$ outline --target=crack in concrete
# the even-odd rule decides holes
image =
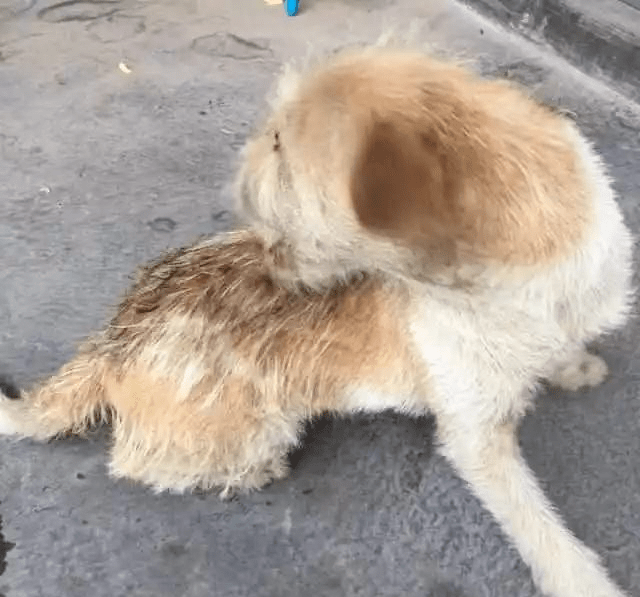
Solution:
[[[237,60],[252,60],[263,59],[272,57],[272,53],[267,40],[250,40],[228,32],[216,32],[211,34],[198,37],[192,40],[191,48],[195,51],[199,53],[229,58]]]
[[[42,9],[37,14],[38,19],[51,22],[90,21],[114,15],[118,10],[115,8],[94,14],[81,13],[76,15],[62,15],[60,18],[44,18],[53,12],[55,17],[55,11],[63,11],[67,8],[82,5],[94,6],[119,4],[121,0],[64,0]]]

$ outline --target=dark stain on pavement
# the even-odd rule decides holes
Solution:
[[[147,223],[154,231],[167,233],[172,231],[176,228],[177,224],[173,219],[166,217],[159,217]]]
[[[161,552],[164,557],[173,558],[177,558],[186,555],[188,551],[185,546],[178,542],[172,541],[173,542],[168,542],[162,545],[160,549]]]
[[[2,518],[0,515],[0,575],[3,574],[6,568],[6,556],[9,551],[15,547],[15,544],[10,542],[5,541],[4,536],[2,533]]]
[[[17,386],[11,381],[9,377],[0,374],[0,392],[10,399],[20,399],[20,392]]]
[[[526,87],[533,87],[542,83],[549,75],[548,69],[541,65],[532,63],[524,60],[520,60],[490,68],[485,74],[492,77],[508,79],[516,82]]]
[[[227,210],[220,210],[222,211],[214,212],[211,216],[213,220],[217,222],[221,221],[225,221],[229,219],[231,215],[231,213]]]

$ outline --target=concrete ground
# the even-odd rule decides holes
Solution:
[[[281,6],[267,6],[260,0],[65,0],[0,0],[0,357],[0,369],[22,386],[50,373],[70,357],[76,343],[105,320],[134,267],[164,249],[231,226],[229,184],[237,152],[262,109],[264,95],[283,61],[304,55],[310,42],[316,51],[373,39],[393,24],[446,52],[466,57],[482,72],[515,77],[541,97],[572,110],[611,168],[629,224],[640,230],[640,112],[636,105],[576,71],[542,47],[526,42],[455,3],[417,0],[303,0],[301,15],[287,19]],[[433,448],[433,421],[385,415],[321,421],[310,427],[302,448],[292,456],[292,476],[254,495],[223,504],[213,495],[155,495],[143,487],[107,478],[104,467],[108,435],[44,444],[0,442],[0,593],[6,597],[235,597],[298,597],[308,594],[327,596],[538,597],[529,572],[492,519]],[[537,411],[527,418],[520,433],[527,458],[571,528],[603,557],[616,580],[634,597],[640,597],[640,326],[637,322],[597,346],[609,363],[613,374],[603,386],[589,393],[541,395]]]
[[[461,0],[531,39],[548,43],[564,57],[592,75],[607,79],[608,84],[621,90],[636,101],[640,101],[640,0],[514,0]]]

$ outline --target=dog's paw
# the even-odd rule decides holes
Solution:
[[[604,381],[608,374],[608,367],[605,361],[600,357],[592,354],[586,351],[582,351],[577,355],[575,359],[558,367],[549,380],[551,384],[568,391],[576,391],[582,388],[589,387],[595,387]]]
[[[287,477],[289,473],[289,467],[283,455],[279,455],[258,466],[253,467],[240,477],[235,478],[226,483],[219,495],[220,499],[224,501],[230,501],[240,494],[244,494],[261,489],[273,482]]]

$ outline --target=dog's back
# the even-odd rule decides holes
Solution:
[[[57,375],[19,400],[0,402],[0,419],[3,433],[44,438],[67,431],[81,432],[85,426],[107,417],[112,421],[115,440],[111,473],[140,480],[160,490],[219,486],[228,490],[257,488],[284,473],[286,452],[296,443],[303,421],[322,412],[348,412],[362,407],[357,403],[358,388],[373,388],[396,398],[388,405],[400,407],[416,397],[422,380],[406,334],[408,301],[405,292],[374,277],[363,276],[328,293],[286,289],[272,279],[273,255],[260,239],[251,233],[238,232],[167,254],[142,270],[109,326],[85,345],[76,358]]]

